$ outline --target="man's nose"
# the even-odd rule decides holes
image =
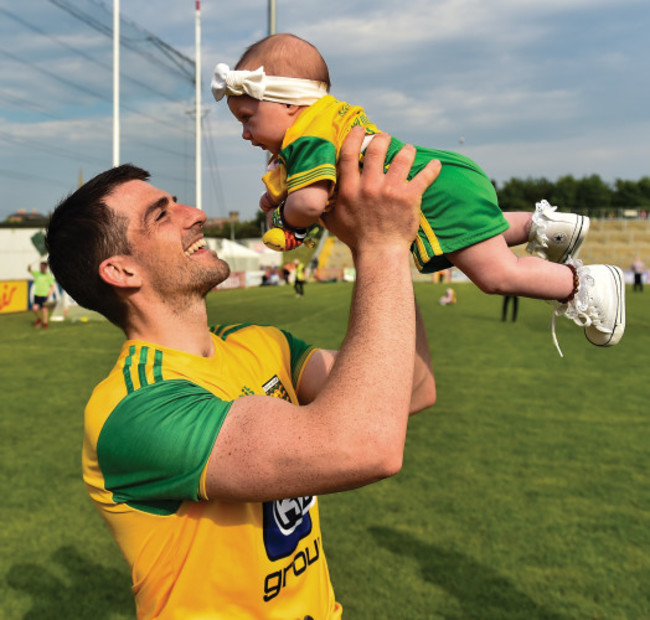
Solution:
[[[182,215],[187,227],[190,227],[196,225],[203,225],[207,217],[204,211],[197,208],[182,204],[177,205],[182,211]]]

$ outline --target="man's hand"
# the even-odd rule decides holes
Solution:
[[[355,127],[351,131],[341,150],[339,165],[338,199],[334,209],[322,217],[325,226],[354,251],[367,244],[376,246],[393,243],[410,245],[416,235],[419,222],[419,208],[422,194],[438,175],[441,167],[438,161],[431,162],[409,182],[407,178],[415,156],[415,148],[407,144],[396,156],[384,175],[384,161],[390,141],[389,134],[377,134],[366,150],[363,169],[359,167],[359,155],[364,134],[363,128]]]

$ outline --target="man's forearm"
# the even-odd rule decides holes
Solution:
[[[435,404],[436,396],[436,389],[432,363],[427,334],[420,308],[416,301],[415,305],[416,319],[416,343],[415,360],[413,376],[413,386],[410,410],[412,414],[420,411]]]
[[[314,404],[325,402],[330,413],[345,412],[338,422],[341,433],[355,450],[359,469],[368,468],[389,475],[400,467],[411,400],[411,390],[415,360],[415,315],[414,304],[403,301],[414,298],[407,249],[395,250],[381,248],[354,255],[357,274],[351,309],[348,332],[326,385]]]

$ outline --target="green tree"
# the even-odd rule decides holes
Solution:
[[[560,211],[576,211],[578,189],[579,183],[572,175],[568,175],[559,178],[556,182],[553,191],[550,196],[549,201],[552,205],[557,205]]]
[[[588,177],[585,177],[579,181],[577,195],[576,209],[580,211],[595,211],[605,209],[611,207],[612,193],[612,189],[606,184],[602,180],[599,175],[594,174]]]
[[[644,176],[638,181],[638,185],[640,197],[640,206],[646,207],[650,206],[650,176]]]
[[[497,190],[499,204],[504,211],[530,211],[534,209],[536,203],[543,199],[550,199],[554,190],[554,183],[544,178],[532,178],[530,177],[524,180],[513,178],[506,182],[504,186],[501,190]]]
[[[619,179],[615,181],[614,191],[612,195],[612,206],[620,208],[632,208],[641,206],[643,198],[639,184],[637,182]]]

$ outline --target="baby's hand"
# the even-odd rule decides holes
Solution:
[[[271,199],[267,191],[260,197],[259,205],[261,210],[267,213],[273,210],[276,206]]]

